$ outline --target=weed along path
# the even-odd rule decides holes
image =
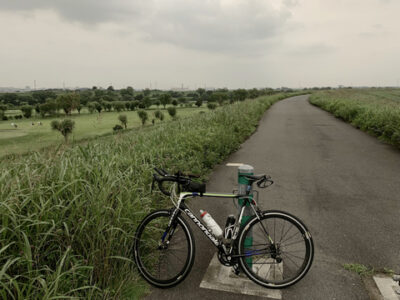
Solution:
[[[281,291],[280,295],[270,293],[270,299],[369,299],[369,292],[359,274],[344,269],[343,264],[359,264],[381,269],[387,268],[400,271],[400,152],[393,148],[341,121],[308,103],[307,96],[298,96],[275,103],[264,115],[255,134],[250,137],[237,152],[230,156],[226,162],[242,162],[255,166],[255,173],[266,173],[271,175],[275,183],[271,188],[260,190],[259,205],[264,209],[280,209],[294,214],[304,221],[313,236],[316,252],[311,270],[298,284]],[[210,268],[215,251],[211,244],[197,228],[193,228],[196,239],[196,259],[192,271],[183,283],[171,289],[162,290],[154,289],[147,299],[245,299],[268,299],[263,297],[240,294],[237,288],[233,290],[200,288]],[[193,210],[206,209],[220,225],[224,225],[226,215],[237,212],[231,200],[197,198],[188,203]],[[221,165],[215,168],[207,187],[208,191],[230,192],[235,186],[237,179],[237,168]]]

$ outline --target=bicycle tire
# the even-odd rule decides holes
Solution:
[[[184,280],[189,273],[193,265],[195,256],[195,243],[191,229],[185,220],[179,216],[176,219],[176,226],[169,244],[166,249],[160,249],[161,241],[171,216],[171,211],[167,210],[159,210],[151,213],[144,218],[136,230],[134,244],[134,256],[139,272],[146,281],[155,286],[161,288],[167,288],[172,287]],[[163,263],[160,261],[167,257],[172,258],[172,261],[178,264],[177,270],[171,272],[172,262]],[[172,230],[165,235],[167,239]]]
[[[257,216],[253,216],[241,229],[239,233],[238,250],[240,255],[239,260],[241,268],[251,280],[260,285],[269,288],[275,289],[288,287],[296,283],[304,277],[309,270],[313,261],[314,251],[314,247],[312,237],[305,225],[296,217],[288,213],[280,211],[266,211],[261,213],[260,220]],[[272,244],[261,225],[262,224],[267,231],[274,242]],[[281,223],[281,228],[275,227]],[[303,255],[299,252],[305,251]],[[296,265],[296,260],[300,261]]]

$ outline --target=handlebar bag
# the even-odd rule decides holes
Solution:
[[[201,193],[201,194],[206,192],[206,184],[204,183],[192,182],[190,182],[184,186],[184,190],[187,192],[196,192]]]

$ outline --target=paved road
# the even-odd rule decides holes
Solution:
[[[274,178],[275,184],[269,189],[260,191],[260,206],[266,209],[281,209],[292,213],[301,218],[308,226],[313,236],[316,250],[313,266],[305,278],[297,284],[283,291],[283,299],[368,299],[368,295],[360,278],[356,275],[343,269],[343,263],[359,263],[381,268],[385,267],[400,270],[400,152],[393,148],[333,117],[329,114],[309,104],[306,96],[298,96],[276,103],[264,116],[256,133],[247,140],[238,151],[229,157],[226,162],[243,162],[254,166],[259,173],[266,171]],[[166,290],[155,290],[147,299],[244,299],[242,295],[198,288],[215,250],[210,242],[204,238],[197,228],[193,228],[196,236],[196,260],[191,273],[183,283],[176,287]],[[229,191],[235,186],[237,170],[222,164],[215,168],[207,187],[208,191]],[[194,209],[206,208],[221,225],[225,223],[223,216],[236,212],[230,200],[212,199],[198,199],[191,202],[190,206]],[[245,299],[257,299],[251,295]]]

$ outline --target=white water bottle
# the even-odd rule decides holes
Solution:
[[[208,212],[201,210],[200,211],[202,220],[203,219],[207,226],[216,237],[222,237],[223,232],[219,225],[218,225]]]

